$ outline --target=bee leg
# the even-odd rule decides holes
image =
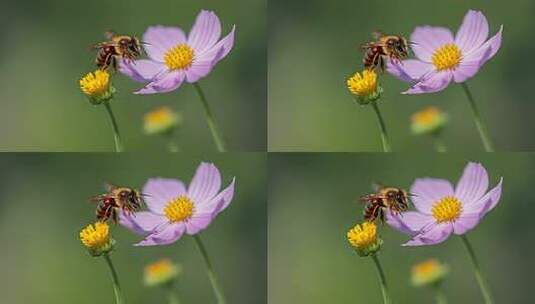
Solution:
[[[380,209],[379,212],[380,219],[382,223],[383,226],[385,222],[385,213],[383,209]]]
[[[114,208],[112,208],[112,217],[115,224],[119,223],[118,222],[118,214],[116,209]]]
[[[380,64],[381,70],[384,74],[385,70],[385,61],[383,57],[381,55],[379,60]]]
[[[114,55],[113,57],[112,55],[111,62],[112,60],[112,65],[115,72],[117,71],[117,60]]]

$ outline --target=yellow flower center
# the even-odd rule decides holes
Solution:
[[[431,106],[413,114],[411,118],[412,122],[416,124],[427,125],[429,125],[435,123],[440,117],[441,113],[439,109],[435,107]]]
[[[184,196],[180,196],[170,201],[164,209],[164,213],[167,218],[172,222],[180,222],[189,219],[193,214],[194,209],[194,205],[192,201],[188,197]]]
[[[437,260],[435,259],[430,259],[413,266],[412,271],[413,275],[423,276],[428,275],[435,272],[439,270],[441,266]]]
[[[357,72],[356,74],[347,80],[347,86],[350,91],[354,94],[358,96],[369,96],[377,91],[377,75],[374,71],[366,70],[361,74]]]
[[[377,226],[373,223],[369,222],[365,222],[362,224],[358,224],[347,233],[347,238],[351,245],[352,245],[358,249],[365,249],[370,246],[376,243],[377,237]]]
[[[103,247],[108,245],[110,241],[109,232],[109,225],[103,222],[98,222],[94,224],[95,225],[90,224],[80,232],[80,239],[84,246],[90,249],[99,249]]]
[[[176,265],[172,263],[170,259],[162,259],[146,266],[144,270],[144,275],[145,283],[150,286],[163,284],[169,282],[177,277],[181,273],[182,269],[180,265]]]
[[[175,70],[186,69],[190,67],[193,61],[194,57],[194,53],[193,49],[186,44],[179,44],[168,51],[164,56],[164,61],[167,66],[170,70]]]
[[[174,127],[180,124],[182,117],[177,113],[168,107],[162,106],[148,113],[144,117],[144,128],[147,134],[151,134],[162,133],[170,130]]]
[[[446,196],[436,203],[433,206],[431,210],[433,216],[438,223],[447,222],[452,222],[458,219],[462,211],[462,205],[460,201],[456,198],[452,196]]]
[[[461,51],[454,43],[450,43],[444,45],[436,50],[432,56],[432,62],[435,67],[438,71],[455,69],[459,64],[462,57]]]
[[[108,91],[109,87],[110,78],[110,74],[106,71],[100,70],[93,72],[95,73],[90,72],[79,81],[80,87],[84,94],[93,97],[102,95]]]

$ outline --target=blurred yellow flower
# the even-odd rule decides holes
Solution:
[[[88,96],[90,100],[93,104],[99,104],[110,99],[114,93],[114,89],[111,85],[110,79],[110,75],[107,71],[103,70],[96,70],[95,72],[91,72],[85,75],[79,82],[80,88],[84,94]]]
[[[382,240],[377,237],[377,227],[375,223],[371,222],[365,222],[361,224],[358,224],[347,232],[347,237],[348,241],[357,251],[361,256],[367,256],[373,254],[379,250],[382,244]]]
[[[168,259],[162,259],[146,266],[144,270],[144,281],[147,286],[151,286],[164,285],[172,282],[176,277],[182,273],[182,266],[174,264]]]
[[[382,92],[381,86],[378,86],[377,79],[377,74],[372,70],[365,70],[361,73],[356,73],[351,77],[347,81],[347,86],[350,92],[357,97],[359,103],[364,104],[377,100]]]
[[[431,285],[439,283],[449,272],[449,268],[446,264],[441,264],[438,260],[434,259],[430,259],[414,265],[411,272],[411,281],[414,286],[420,286]]]
[[[168,107],[163,106],[145,114],[144,119],[144,129],[145,133],[150,135],[155,134],[161,134],[169,132],[182,123],[182,116]]]
[[[102,222],[96,222],[94,225],[90,224],[81,231],[79,235],[80,239],[82,243],[89,251],[93,256],[98,256],[108,252],[112,249],[114,241],[110,236],[109,229],[109,224]]]
[[[411,117],[411,129],[414,134],[430,134],[435,133],[441,130],[448,120],[448,116],[438,108],[433,106],[430,106],[414,113]]]

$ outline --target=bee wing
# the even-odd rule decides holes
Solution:
[[[104,34],[106,39],[111,40],[112,40],[113,37],[117,35],[116,34],[115,31],[111,30],[107,30]]]
[[[107,192],[110,192],[118,188],[119,187],[114,184],[107,182],[106,182],[104,186]]]
[[[379,30],[376,30],[372,32],[372,37],[376,40],[380,40],[378,39],[384,36],[383,32]]]

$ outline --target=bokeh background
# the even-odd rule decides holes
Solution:
[[[230,303],[266,303],[267,258],[266,237],[267,222],[266,207],[266,154],[238,153],[230,155],[208,154],[195,156],[164,154],[150,157],[140,154],[123,154],[119,156],[110,154],[4,154],[0,156],[1,177],[0,190],[0,268],[3,274],[0,278],[0,302],[13,304],[34,303],[113,303],[114,297],[108,269],[103,258],[92,258],[79,241],[79,231],[94,220],[94,205],[87,201],[90,196],[102,193],[104,181],[141,188],[147,178],[156,176],[175,177],[188,183],[200,161],[211,161],[219,167],[225,187],[236,176],[236,190],[233,202],[201,235]],[[143,267],[148,263],[166,257],[183,265],[184,273],[177,283],[176,289],[183,303],[216,303],[202,260],[191,236],[184,237],[173,245],[143,248],[131,246],[142,238],[117,225],[111,232],[118,243],[112,257],[119,275],[127,303],[167,303],[166,294],[157,288],[145,288],[142,281]]]
[[[104,107],[92,107],[79,89],[78,82],[82,75],[94,69],[95,52],[90,50],[89,46],[104,39],[104,32],[110,29],[140,37],[148,26],[160,24],[181,27],[188,33],[200,9],[215,10],[222,22],[223,34],[229,33],[233,24],[237,25],[235,46],[231,53],[219,63],[210,75],[200,81],[231,151],[266,151],[266,93],[267,63],[266,0],[230,0],[226,1],[208,0],[155,0],[151,1],[131,0],[105,0],[83,1],[53,0],[0,1],[0,99],[2,106],[0,113],[0,150],[9,151],[114,151],[113,138]],[[192,85],[184,85],[173,93],[144,96],[131,94],[142,86],[119,74],[113,80],[118,91],[112,105],[118,120],[126,150],[165,150],[167,142],[159,138],[149,138],[142,133],[142,115],[157,106],[167,105],[183,113],[185,126],[175,135],[183,151],[215,151],[200,101]]]
[[[532,303],[532,286],[533,267],[532,258],[535,254],[532,214],[535,210],[533,187],[535,154],[482,154],[450,155],[430,154],[424,157],[405,154],[298,154],[270,154],[269,164],[268,245],[268,285],[269,303],[285,304],[298,303],[381,303],[381,295],[372,258],[361,258],[350,247],[346,239],[346,231],[362,220],[362,207],[357,198],[372,191],[371,185],[374,181],[409,189],[415,178],[426,176],[444,178],[456,183],[468,161],[480,161],[489,172],[490,183],[493,187],[502,175],[504,179],[501,202],[468,235],[477,253],[483,272],[488,278],[496,303]],[[434,303],[434,295],[430,290],[412,288],[409,275],[412,264],[434,257],[450,265],[452,271],[443,286],[450,303],[483,303],[472,269],[472,265],[459,237],[451,237],[444,243],[435,246],[407,248],[399,246],[409,238],[385,225],[379,228],[385,242],[380,255],[394,303]]]
[[[371,32],[378,30],[388,33],[397,33],[409,37],[415,26],[428,24],[448,27],[455,33],[468,9],[482,10],[489,21],[491,35],[498,31],[500,24],[504,25],[502,47],[495,57],[485,65],[469,83],[498,151],[527,151],[535,149],[535,138],[530,136],[535,124],[531,116],[534,111],[532,71],[535,64],[530,58],[535,51],[535,41],[531,38],[535,22],[531,15],[535,8],[535,2],[530,0],[491,1],[479,0],[458,0],[436,1],[412,0],[397,1],[349,0],[326,1],[320,0],[269,0],[269,103],[268,107],[269,151],[380,151],[381,144],[375,115],[372,108],[356,106],[346,88],[345,79],[362,68],[360,45],[372,39]],[[483,151],[482,146],[473,122],[468,102],[460,86],[450,86],[443,92],[418,96],[407,96],[399,94],[409,87],[386,73],[381,79],[385,93],[380,105],[391,139],[394,151],[430,151],[434,148],[427,138],[415,138],[410,133],[409,118],[412,113],[428,105],[436,105],[450,114],[450,124],[444,132],[445,143],[452,149],[467,151]]]

